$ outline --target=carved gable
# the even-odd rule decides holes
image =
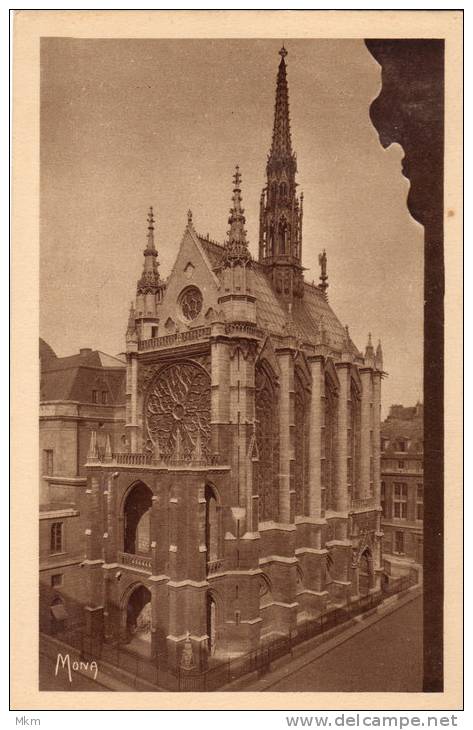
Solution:
[[[211,309],[218,311],[218,294],[219,280],[213,272],[208,258],[195,232],[191,228],[186,228],[176,260],[167,282],[166,291],[163,301],[157,310],[160,322],[165,323],[166,330],[158,334],[166,334],[169,330],[169,324],[172,320],[181,331],[191,327],[208,326],[208,319],[205,315]]]

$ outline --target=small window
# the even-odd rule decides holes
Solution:
[[[54,587],[59,587],[63,585],[63,574],[52,574],[51,577],[51,585],[54,589]]]
[[[407,450],[407,442],[404,440],[399,440],[397,444],[397,450],[400,452],[406,452]]]
[[[94,403],[98,403],[98,392],[97,390],[93,390],[92,393],[92,402]]]
[[[403,554],[404,552],[404,533],[399,531],[398,530],[395,534],[395,552],[399,554]]]
[[[102,391],[102,404],[106,405],[107,403],[108,405],[108,391]]]
[[[417,520],[422,521],[423,521],[423,505],[422,503],[418,503],[416,506],[416,516]]]
[[[417,500],[418,502],[422,502],[423,500],[423,484],[417,484]]]
[[[152,326],[151,331],[151,337],[154,338],[158,337],[158,326]]]
[[[405,467],[405,462],[403,461],[398,461],[398,469],[404,469]]]
[[[56,522],[51,524],[51,536],[50,549],[51,553],[59,553],[63,552],[63,522]]]
[[[53,475],[54,471],[53,456],[53,450],[49,449],[47,450],[43,450],[43,471],[45,475]]]

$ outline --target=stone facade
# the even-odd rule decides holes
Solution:
[[[82,625],[84,621],[84,606],[87,602],[87,594],[82,565],[84,558],[85,504],[87,481],[85,465],[92,431],[97,434],[98,448],[104,453],[108,442],[118,449],[124,436],[125,414],[125,361],[85,347],[76,355],[58,358],[48,344],[40,340],[40,418],[39,425],[40,469],[40,504],[39,527],[40,569],[40,629],[48,634]]]
[[[321,254],[321,285],[304,282],[302,260],[302,198],[296,196],[296,159],[291,147],[285,55],[282,48],[277,81],[275,119],[265,187],[260,202],[259,261],[251,258],[246,237],[239,168],[235,173],[227,239],[223,245],[197,234],[191,211],[170,277],[165,281],[159,276],[154,216],[150,209],[143,272],[130,313],[126,337],[126,447],[100,453],[93,433],[87,462],[86,553],[84,572],[87,582],[87,632],[98,640],[123,642],[167,666],[204,669],[211,657],[230,656],[253,649],[279,636],[297,632],[300,623],[367,593],[380,591],[382,560],[380,517],[380,408],[383,371],[381,345],[375,351],[370,342],[362,355],[327,303],[327,254]]]
[[[420,574],[423,561],[423,513],[424,491],[423,464],[423,407],[419,402],[415,407],[392,406],[388,417],[381,425],[381,493],[384,560],[387,576],[395,576],[413,570]]]

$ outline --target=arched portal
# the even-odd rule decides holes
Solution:
[[[124,552],[134,554],[140,553],[147,554],[150,549],[150,518],[152,502],[152,492],[146,485],[140,482],[134,486],[126,498],[124,505]]]
[[[148,652],[151,642],[151,594],[148,588],[141,584],[138,584],[129,596],[126,606],[126,620],[127,638],[139,651],[140,645]]]

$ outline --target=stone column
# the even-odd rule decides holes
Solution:
[[[339,381],[338,414],[337,449],[337,469],[336,492],[336,510],[339,512],[347,512],[348,508],[348,499],[347,482],[348,476],[347,469],[348,443],[347,445],[348,417],[348,410],[347,403],[349,392],[350,363],[341,362],[336,364]]]
[[[135,453],[138,449],[138,434],[137,407],[138,385],[138,375],[137,346],[133,343],[133,351],[127,353],[126,395],[126,422],[125,427],[129,433],[129,437],[130,451]]]
[[[309,359],[312,379],[312,388],[310,408],[309,453],[309,513],[311,517],[321,517],[323,512],[322,499],[321,448],[322,410],[322,398],[325,388],[323,368],[323,356],[315,356]]]
[[[279,484],[279,513],[278,522],[287,524],[291,522],[291,462],[294,458],[293,449],[291,442],[291,400],[294,394],[294,376],[292,356],[292,351],[286,348],[276,350],[280,369],[280,373],[279,432],[280,465]]]
[[[131,356],[131,435],[130,439],[131,447],[131,452],[135,452],[138,451],[137,416],[137,387],[138,363],[136,354]]]
[[[229,362],[228,343],[223,339],[216,337],[211,342],[211,447],[212,455],[217,456],[222,455],[227,452],[224,433],[228,429],[229,415]]]
[[[361,409],[361,476],[360,494],[355,496],[365,499],[370,496],[370,482],[371,438],[371,413],[372,391],[372,370],[369,368],[363,368],[359,370],[362,386]]]
[[[381,409],[381,382],[382,374],[378,371],[374,371],[373,376],[373,463],[373,488],[376,506],[380,505],[381,478],[380,471],[381,467],[380,458],[380,437]]]

